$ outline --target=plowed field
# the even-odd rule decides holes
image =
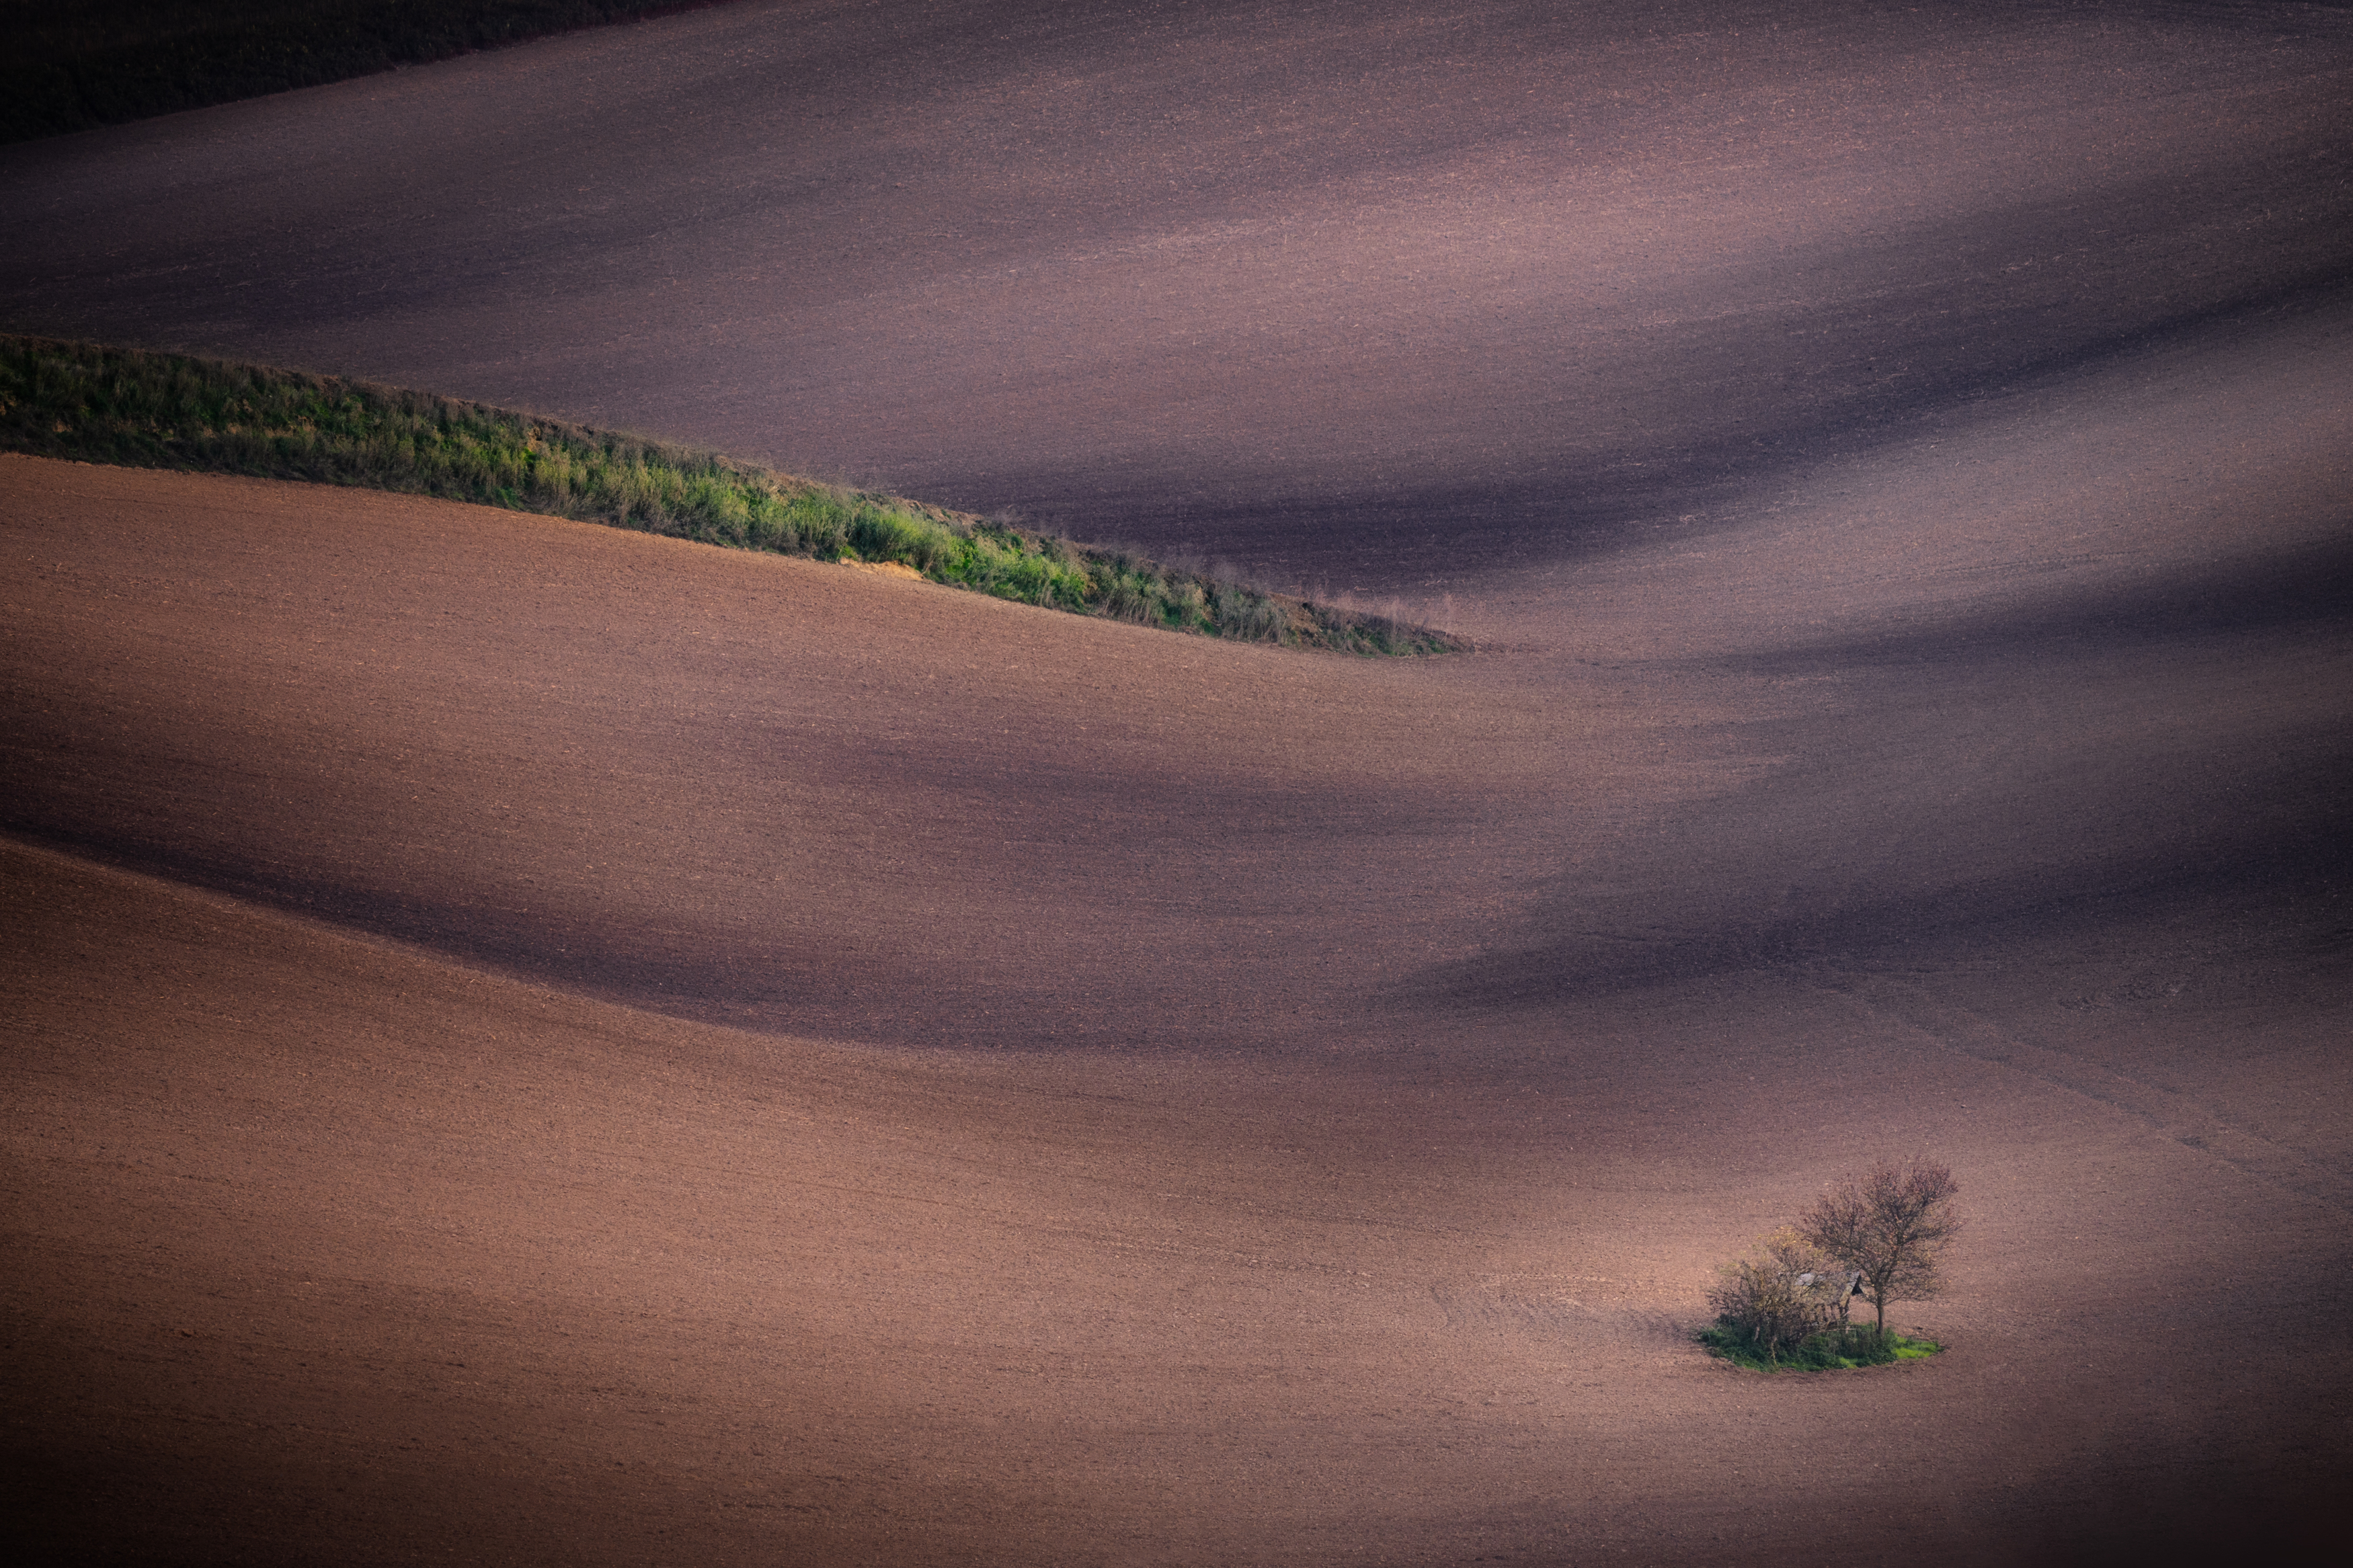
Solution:
[[[2285,7],[1979,8],[1966,18],[1765,6],[1573,18],[1527,8],[933,12],[741,5],[0,153],[0,313],[11,326],[294,362],[722,445],[1453,620],[1477,653],[1384,661],[1222,644],[1008,605],[892,577],[408,497],[0,458],[0,786],[8,1526],[32,1561],[1318,1563],[2147,1560],[2175,1551],[2326,1554],[2353,1388],[2340,1318],[2353,1193],[2346,780],[2353,776],[2353,348],[2343,13]],[[1765,1378],[1693,1345],[1713,1266],[1875,1154],[1949,1161],[1971,1217],[1946,1297],[1892,1310],[1946,1353],[1866,1373]]]

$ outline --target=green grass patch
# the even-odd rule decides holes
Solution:
[[[934,581],[1023,603],[1204,636],[1373,655],[1423,655],[1467,648],[1460,639],[1397,619],[1323,605],[892,496],[835,487],[733,461],[718,454],[417,392],[248,364],[0,334],[0,449],[87,462],[299,480],[417,494],[580,520],[721,545],[822,560],[904,563]]]
[[[0,53],[0,143],[69,132],[333,81],[559,32],[689,8],[688,5],[636,0],[19,0],[5,6],[8,47]]]
[[[1695,1339],[1713,1354],[1740,1366],[1762,1372],[1840,1370],[1892,1363],[1898,1361],[1919,1359],[1940,1352],[1943,1347],[1936,1341],[1911,1338],[1891,1331],[1883,1335],[1872,1327],[1855,1327],[1816,1333],[1777,1359],[1770,1358],[1733,1328],[1721,1322],[1700,1331]]]

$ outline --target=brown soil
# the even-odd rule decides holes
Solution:
[[[1224,647],[830,570],[434,501],[5,459],[7,619],[10,1431],[18,1529],[58,1558],[672,1561],[1713,1561],[1820,1544],[1957,1562],[2302,1529],[2341,1458],[2348,1356],[2313,1329],[2345,1261],[2343,952],[2276,944],[2304,919],[2294,878],[2196,921],[2153,894],[1914,931],[1899,959],[1817,920],[1768,953],[1695,950],[1676,858],[1798,824],[1826,785],[1809,765],[1868,689],[1810,710],[1799,675],[1519,653],[1401,663]],[[1949,1298],[1895,1314],[1953,1347],[1930,1363],[1807,1380],[1732,1373],[1690,1345],[1710,1265],[1870,1152],[1915,1147],[1953,1161],[1977,1218]],[[2121,693],[2072,668],[2033,692],[2116,718]],[[2011,872],[2080,851],[2034,839],[2004,847]],[[1964,819],[1974,740],[1941,759]],[[1582,931],[1562,902],[1656,921]],[[1704,581],[1693,636],[1726,635]]]

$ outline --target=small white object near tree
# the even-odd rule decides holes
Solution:
[[[1842,1325],[1846,1300],[1852,1296],[1854,1279],[1794,1229],[1786,1227],[1761,1238],[1748,1256],[1723,1267],[1707,1298],[1722,1321],[1777,1365],[1782,1353],[1831,1325],[1834,1315]]]
[[[1799,1278],[1798,1283],[1811,1291],[1828,1288],[1835,1296],[1839,1327],[1842,1331],[1848,1327],[1852,1299],[1865,1293],[1862,1273],[1852,1269],[1836,1268],[1825,1274],[1809,1273]]]

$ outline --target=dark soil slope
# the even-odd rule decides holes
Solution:
[[[1451,1560],[1618,1550],[1692,1562],[1820,1543],[1951,1561],[2084,1553],[2316,1528],[2351,1367],[2307,1327],[2328,1313],[2347,1241],[2346,968],[2330,860],[2242,860],[2191,884],[2126,879],[2064,806],[2176,756],[2269,780],[2274,837],[2326,786],[2334,684],[2284,697],[2343,645],[2310,617],[2178,638],[2140,688],[2098,649],[2032,677],[1939,646],[1941,720],[1905,727],[1901,658],[1741,679],[1673,658],[1497,656],[1414,666],[1205,644],[828,568],[418,500],[7,459],[9,931],[13,1511],[47,1551],[84,1559],[858,1557],[893,1562]],[[1730,1373],[1687,1342],[1711,1264],[1863,1151],[1915,1146],[1953,1160],[1979,1216],[1952,1299],[1897,1314],[1954,1349],[1890,1373],[1802,1384]],[[2045,828],[1994,837],[1970,798],[2042,779]],[[1817,824],[1907,803],[1910,858]],[[2010,701],[2068,711],[2070,742],[1989,741]],[[1806,846],[1813,888],[1765,880],[1776,841]]]
[[[284,362],[699,441],[981,511],[1015,504],[1071,532],[1228,557],[1303,585],[1421,596],[1488,561],[1546,561],[1629,531],[1737,525],[1785,475],[1915,430],[2021,379],[2103,363],[2123,349],[2340,289],[2353,263],[2348,14],[2311,5],[1893,7],[1684,0],[1642,7],[1204,5],[1132,10],[1046,1],[955,6],[744,4],[0,154],[0,318],[21,329]]]

